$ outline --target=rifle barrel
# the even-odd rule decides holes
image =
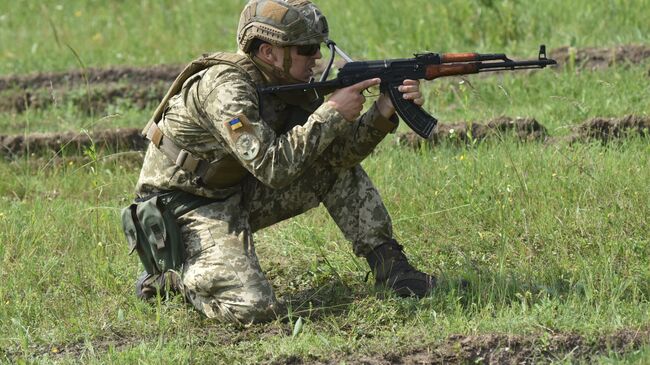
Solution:
[[[541,60],[521,61],[514,61],[510,60],[501,62],[484,62],[480,63],[479,68],[481,70],[500,69],[509,70],[520,69],[539,68],[543,68],[547,66],[557,64],[556,60],[546,59],[539,59]]]

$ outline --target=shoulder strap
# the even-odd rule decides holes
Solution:
[[[141,133],[145,138],[152,124],[157,124],[160,120],[170,98],[177,94],[188,79],[195,74],[208,68],[220,64],[227,64],[238,68],[247,74],[255,84],[259,84],[263,82],[263,78],[261,74],[257,69],[253,62],[246,56],[234,53],[216,52],[218,53],[205,54],[200,58],[193,61],[185,67],[181,73],[177,77],[155,110],[153,115]]]

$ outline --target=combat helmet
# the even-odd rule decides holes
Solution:
[[[254,39],[258,39],[280,47],[299,45],[317,44],[325,41],[328,37],[329,30],[326,18],[316,6],[307,0],[250,0],[242,12],[238,28],[237,39],[240,50],[249,54]]]

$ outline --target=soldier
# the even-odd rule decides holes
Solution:
[[[308,0],[251,0],[242,12],[237,34],[238,54],[216,53],[194,62],[177,79],[144,131],[150,140],[136,189],[139,205],[157,197],[159,207],[172,204],[175,199],[190,207],[174,214],[183,251],[182,266],[162,274],[143,274],[136,283],[136,293],[142,299],[150,298],[165,286],[182,291],[189,302],[208,317],[246,324],[270,320],[282,312],[276,297],[258,262],[253,241],[254,232],[323,204],[352,246],[356,255],[365,257],[376,279],[376,286],[390,288],[399,296],[425,297],[435,285],[435,278],[412,267],[393,236],[391,220],[378,192],[359,164],[387,134],[395,130],[398,120],[390,98],[382,94],[365,114],[360,116],[365,99],[360,92],[379,83],[379,79],[368,80],[336,91],[324,102],[310,93],[258,96],[257,86],[307,82],[312,75],[316,60],[321,59],[320,44],[328,38],[328,23],[318,8]],[[423,100],[418,81],[406,80],[400,90],[406,98],[422,106]]]

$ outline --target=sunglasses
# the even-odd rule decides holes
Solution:
[[[295,46],[297,47],[297,52],[299,55],[306,56],[310,57],[316,55],[320,49],[321,45],[320,43],[316,44],[312,44]]]

